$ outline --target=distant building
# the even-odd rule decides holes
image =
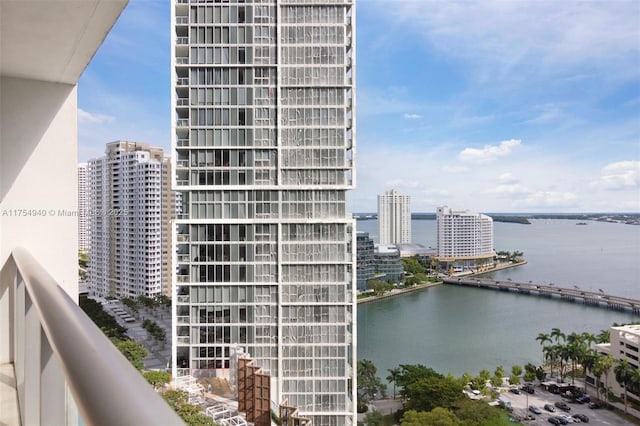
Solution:
[[[376,269],[375,279],[382,281],[386,281],[401,282],[404,272],[399,250],[393,245],[387,245],[379,244],[375,246],[374,256]]]
[[[403,195],[396,190],[392,190],[378,196],[378,225],[379,243],[384,245],[391,244],[396,244],[411,243],[411,196]]]
[[[598,344],[596,348],[600,354],[613,356],[617,361],[626,360],[633,369],[640,370],[640,324],[631,324],[633,325],[616,326],[610,327],[610,343]],[[605,379],[605,375],[601,376],[601,381],[600,385],[610,389],[613,394],[622,399],[624,398],[624,389],[616,380],[614,371],[610,371],[607,376],[608,382],[604,383]],[[596,379],[591,371],[589,371],[586,378],[586,382],[594,388],[597,384]],[[627,390],[628,397],[640,400],[640,392],[634,393],[631,388]]]
[[[374,243],[367,232],[358,232],[356,236],[357,252],[357,289],[360,291],[365,291],[369,289],[368,285],[368,281],[374,278],[376,266],[376,263],[374,253]]]
[[[77,165],[78,187],[78,207],[77,211],[78,217],[78,251],[88,252],[90,247],[89,228],[88,218],[89,202],[89,192],[88,167],[87,163],[81,163]]]
[[[125,141],[118,141],[107,144],[106,156],[91,160],[89,165],[90,198],[89,219],[90,239],[89,268],[89,288],[92,295],[100,297],[134,297],[142,295],[150,297],[166,293],[170,286],[172,258],[170,250],[170,222],[175,211],[175,198],[168,194],[170,182],[169,159],[164,157],[162,149],[145,144]]]
[[[437,244],[437,257],[443,267],[452,272],[470,272],[488,269],[493,267],[495,254],[493,247],[493,222],[492,218],[483,214],[472,212],[468,210],[454,210],[446,206],[438,207],[436,218]]]

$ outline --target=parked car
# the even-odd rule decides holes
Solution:
[[[588,416],[584,414],[579,413],[573,415],[574,419],[578,419],[582,422],[585,423],[589,423],[589,418]]]
[[[550,404],[545,404],[543,408],[546,410],[550,412],[554,412],[556,411],[554,406]]]
[[[572,409],[564,402],[556,402],[555,405],[558,408],[564,411],[569,411]]]
[[[520,394],[521,393],[519,389],[515,388],[511,388],[509,391],[512,393],[516,394]]]
[[[553,418],[557,420],[561,425],[566,425],[570,422],[565,418],[560,416],[554,416]]]
[[[593,402],[590,402],[588,405],[590,409],[600,409],[601,407],[601,405],[597,403]]]
[[[560,420],[556,417],[549,417],[548,420],[549,423],[556,425],[561,425],[561,424]]]
[[[575,423],[581,423],[581,421],[573,418],[571,416],[567,415],[558,415],[560,416],[556,416],[561,420],[562,420],[566,421],[567,422],[562,424]]]
[[[525,385],[521,387],[521,390],[530,393],[528,394],[533,394],[535,391],[533,386],[531,385]]]
[[[542,411],[537,407],[532,405],[530,406],[529,407],[529,411],[535,414],[542,414]]]
[[[589,396],[585,394],[586,395],[578,396],[580,397],[576,398],[576,402],[580,404],[592,402],[591,401]]]

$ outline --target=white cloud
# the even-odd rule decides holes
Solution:
[[[619,162],[611,163],[607,165],[602,169],[600,179],[592,184],[593,187],[605,190],[614,190],[631,189],[640,187],[640,161],[621,161]]]
[[[442,166],[441,170],[445,172],[450,173],[456,174],[469,172],[470,170],[468,167],[455,165],[444,165],[446,166]]]
[[[638,27],[639,11],[636,0],[620,0],[613,2],[559,2],[484,0],[480,2],[429,2],[429,7],[424,7],[424,1],[407,0],[393,4],[392,14],[403,28],[410,26],[423,33],[430,45],[447,55],[455,56],[471,63],[472,69],[480,79],[504,77],[510,75],[525,84],[530,76],[572,75],[595,71],[610,78],[634,78],[638,76],[637,58],[640,47],[638,43]]]
[[[470,148],[466,148],[458,154],[459,159],[466,162],[479,163],[486,163],[494,161],[498,158],[510,155],[514,149],[522,145],[520,140],[511,139],[511,140],[502,141],[499,145],[485,145],[482,149]]]
[[[402,116],[406,119],[416,120],[424,118],[421,115],[413,113],[406,113]]]
[[[498,177],[498,180],[504,184],[513,184],[518,183],[518,179],[511,173],[507,172],[502,174]]]
[[[521,208],[525,208],[545,210],[554,209],[558,211],[559,209],[576,207],[579,201],[579,197],[571,192],[545,191],[538,191],[531,193],[520,199],[514,200],[514,206]]]
[[[90,123],[94,123],[99,124],[107,122],[111,122],[115,120],[115,117],[109,115],[97,113],[92,113],[84,110],[78,107],[78,122],[81,124]]]
[[[523,186],[519,184],[503,184],[492,188],[486,191],[486,193],[494,195],[501,198],[509,198],[527,196],[531,194],[530,190]]]

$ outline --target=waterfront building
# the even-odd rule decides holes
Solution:
[[[173,375],[228,377],[232,348],[240,345],[271,378],[271,400],[276,404],[286,400],[317,425],[354,425],[356,404],[355,382],[355,223],[346,210],[346,191],[354,187],[355,91],[355,6],[353,0],[222,2],[177,0],[172,2],[172,89],[172,149],[175,153],[175,187],[181,195],[182,212],[176,222],[176,267],[174,307]]]
[[[357,232],[356,236],[357,266],[357,287],[358,291],[365,291],[369,289],[368,282],[375,276],[376,265],[374,253],[374,243],[367,232]]]
[[[396,246],[390,245],[376,244],[374,254],[376,272],[375,277],[376,280],[385,281],[401,282],[403,277],[404,271],[399,251]]]
[[[597,344],[596,348],[601,355],[610,355],[617,361],[626,360],[633,369],[640,370],[640,323],[620,326],[613,326],[609,328],[610,338],[610,343]],[[605,387],[622,400],[624,399],[624,389],[615,378],[614,366],[607,375],[605,384],[605,375],[601,376],[601,386]],[[591,371],[588,370],[586,380],[589,385],[595,387],[597,383],[596,379]],[[628,397],[640,400],[640,393],[634,393],[632,389],[627,389]]]
[[[493,222],[492,218],[483,214],[472,212],[468,210],[455,210],[444,206],[438,208],[436,216],[437,250],[437,258],[446,269],[454,272],[477,271],[485,270],[494,267],[495,252],[493,246]]]
[[[379,243],[384,245],[395,244],[411,243],[411,197],[403,194],[394,189],[386,192],[382,195],[378,195],[378,227]]]
[[[169,234],[171,217],[175,210],[175,198],[169,194],[169,159],[165,158],[162,149],[141,143],[125,141],[107,143],[106,155],[89,161],[90,201],[90,223],[91,248],[89,255],[89,289],[92,296],[121,298],[143,296],[151,297],[162,294],[169,287],[171,255],[168,235],[163,237],[163,232]],[[163,285],[163,273],[166,280]]]
[[[78,224],[78,250],[87,253],[89,250],[89,231],[88,220],[89,198],[88,175],[88,167],[87,163],[80,163],[77,167],[78,191],[78,204],[77,208]]]

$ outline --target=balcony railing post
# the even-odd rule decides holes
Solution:
[[[65,383],[63,375],[53,351],[44,331],[41,328],[40,337],[40,387],[39,391],[42,396],[40,404],[41,424],[72,425],[77,425],[77,412],[70,393]]]
[[[20,274],[16,272],[15,279],[14,320],[14,353],[13,357],[14,363],[14,367],[20,412],[25,414],[25,362],[24,364],[25,354],[25,284]]]
[[[25,425],[32,425],[41,424],[40,409],[41,398],[40,385],[40,336],[42,332],[36,307],[34,305],[28,292],[24,293],[24,309],[25,313],[24,322],[24,328],[25,328],[23,361],[24,365],[24,391],[25,409],[23,412],[23,421]]]

